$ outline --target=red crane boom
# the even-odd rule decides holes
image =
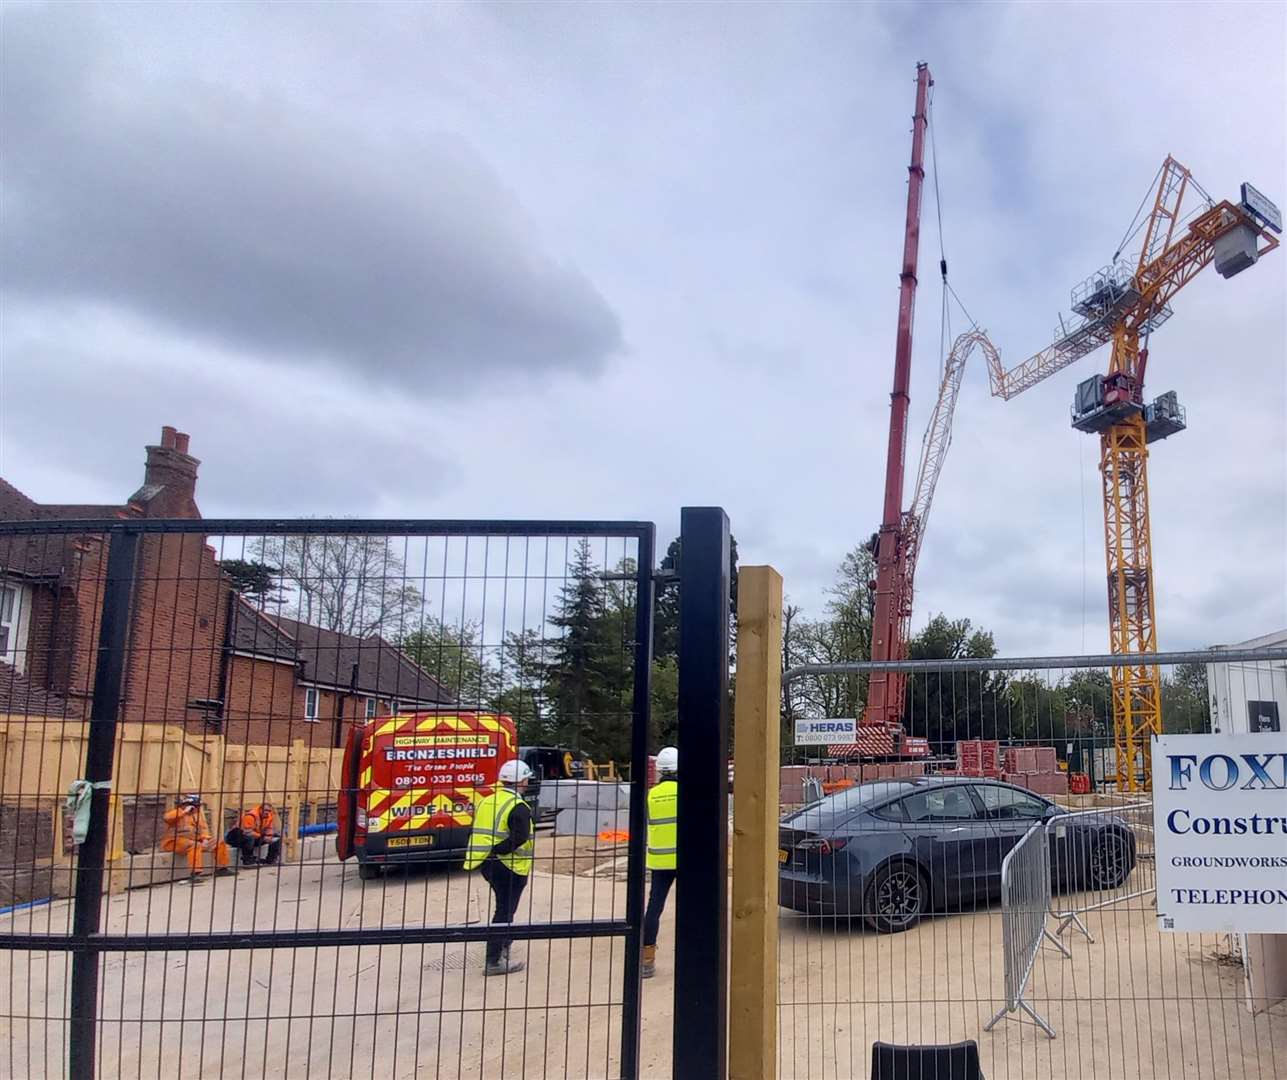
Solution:
[[[900,292],[883,511],[877,549],[877,575],[872,629],[871,657],[872,661],[899,660],[905,655],[900,597],[901,583],[906,577],[906,550],[902,534],[902,504],[914,308],[917,277],[921,199],[924,176],[924,143],[928,120],[928,90],[933,84],[927,63],[917,64],[917,81]],[[871,675],[863,727],[900,725],[903,704],[903,679],[883,673]]]

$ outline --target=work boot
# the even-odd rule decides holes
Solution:
[[[645,945],[643,948],[643,958],[641,974],[643,978],[652,978],[655,974],[655,965],[657,948],[656,945]]]
[[[507,943],[502,949],[498,957],[494,960],[488,960],[484,971],[485,976],[501,976],[522,971],[525,967],[525,962],[518,960],[510,960],[510,947]]]

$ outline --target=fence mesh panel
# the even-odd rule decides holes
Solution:
[[[91,1064],[101,1076],[607,1076],[633,1073],[638,1042],[638,937],[643,892],[642,833],[630,827],[644,795],[652,527],[632,524],[501,523],[211,522],[0,526],[5,636],[0,671],[0,1074],[59,1077]],[[462,870],[475,807],[495,790],[497,766],[518,755],[531,767],[532,858]],[[100,912],[88,925],[93,837],[83,846],[68,788],[93,774],[91,743],[103,717],[114,721],[109,786],[85,787],[83,813],[103,811]],[[112,593],[111,549],[129,538],[128,582]],[[104,673],[119,667],[119,709],[106,710]],[[526,970],[490,978],[484,968],[507,957]],[[513,911],[511,931],[493,926],[498,900]],[[109,642],[112,616],[125,618],[115,651]],[[87,976],[93,1017],[84,1025]]]
[[[1287,1003],[1250,1002],[1239,936],[1165,933],[1158,929],[1152,809],[1148,794],[1117,792],[1109,669],[1087,657],[1056,661],[926,661],[907,672],[905,734],[929,741],[924,756],[898,756],[894,745],[829,738],[831,745],[792,745],[797,719],[860,717],[868,668],[850,664],[787,673],[780,796],[779,1076],[814,1078],[868,1076],[873,1042],[934,1045],[976,1039],[987,1078],[1242,1077],[1266,1080],[1287,1071]],[[1167,733],[1271,730],[1287,700],[1287,656],[1281,649],[1232,662],[1217,650],[1160,666]],[[1031,1022],[983,1026],[1006,1002],[1000,869],[1007,853],[1044,816],[1053,889],[1046,929],[1072,954],[1068,959],[1047,941],[1037,952],[1023,998],[1057,1030],[1053,1041]]]

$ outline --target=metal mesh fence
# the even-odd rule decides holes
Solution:
[[[639,942],[644,882],[642,847],[650,670],[652,526],[629,523],[231,522],[0,523],[5,636],[0,641],[0,1070],[9,1076],[635,1076],[640,1038]],[[465,871],[475,818],[509,757],[531,768],[525,811],[497,808],[489,823],[509,838],[526,812],[531,857],[520,844]]]
[[[987,659],[908,663],[904,732],[825,737],[824,745],[792,745],[797,719],[855,716],[871,664],[815,665],[786,673],[779,848],[779,1077],[865,1077],[875,1041],[909,1045],[977,1040],[983,1073],[990,1079],[1013,1077],[1234,1077],[1267,1080],[1287,1071],[1287,1003],[1252,1000],[1238,936],[1162,932],[1158,928],[1152,809],[1148,794],[1117,792],[1109,656],[1034,661]],[[1287,651],[1280,649],[1160,655],[1164,729],[1166,733],[1280,730],[1279,710],[1287,709]],[[1045,942],[1033,960],[1023,997],[1057,1031],[1053,1040],[1031,1022],[984,1025],[1007,1004],[1001,870],[1006,857],[1036,824],[1044,831],[1053,892],[1043,926],[1072,956]]]

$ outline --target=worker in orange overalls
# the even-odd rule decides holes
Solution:
[[[195,794],[180,796],[175,807],[164,815],[166,830],[160,845],[162,850],[186,855],[193,880],[201,880],[206,876],[203,870],[206,852],[213,853],[216,875],[230,874],[228,846],[221,840],[215,841],[206,820],[200,796]]]
[[[225,838],[229,844],[237,847],[240,851],[240,862],[242,866],[275,865],[279,859],[282,838],[278,833],[274,805],[266,800],[263,804],[253,807],[243,813],[238,826],[228,832]],[[259,859],[257,852],[260,847],[267,848],[265,857]]]

